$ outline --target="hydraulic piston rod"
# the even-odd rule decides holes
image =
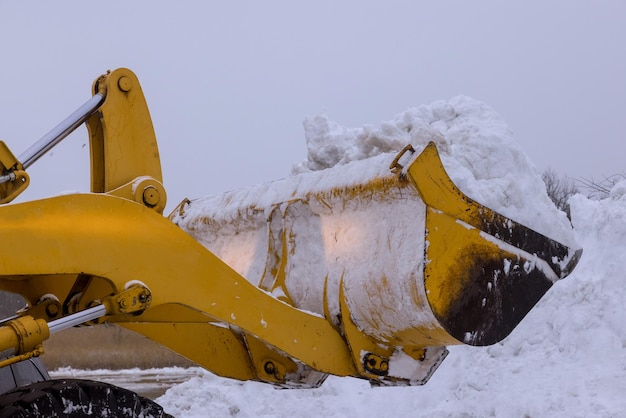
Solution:
[[[105,99],[103,94],[97,93],[69,116],[46,134],[38,141],[25,151],[19,158],[25,170],[26,169],[71,133],[83,123],[100,108]]]
[[[107,314],[106,307],[103,305],[99,305],[56,320],[48,322],[48,327],[51,334],[67,329],[104,316]]]
[[[42,319],[36,319],[31,316],[25,316],[8,321],[6,325],[0,328],[0,353],[10,356],[0,362],[0,368],[29,358],[38,356],[42,354],[43,350],[41,345],[44,340],[48,339],[51,334],[91,320],[99,318],[107,314],[105,305],[99,305],[48,323]]]
[[[67,316],[47,323],[42,319],[36,319],[31,316],[27,316],[16,318],[7,322],[5,326],[0,327],[0,352],[4,352],[9,349],[14,355],[19,355],[27,353],[33,350],[38,346],[52,334],[77,325],[105,316],[107,312],[105,305],[99,305]]]

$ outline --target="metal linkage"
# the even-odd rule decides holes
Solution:
[[[0,360],[5,355],[11,356],[0,361],[0,368],[29,358],[38,356],[43,353],[42,342],[49,338],[51,334],[109,315],[139,315],[150,305],[152,298],[150,290],[142,283],[137,281],[127,282],[126,290],[104,299],[101,304],[66,316],[59,319],[47,322],[43,319],[27,315],[6,319],[6,323],[0,326]]]
[[[152,298],[150,291],[147,287],[140,282],[129,282],[128,288],[117,294],[104,299],[101,304],[66,316],[52,321],[48,322],[48,327],[51,334],[78,325],[94,320],[107,315],[125,315],[123,314],[137,315],[143,312],[150,305]]]
[[[105,99],[104,94],[96,94],[65,119],[24,152],[19,158],[25,170],[71,133],[83,123],[101,107]]]

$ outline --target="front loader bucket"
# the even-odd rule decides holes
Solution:
[[[424,284],[432,312],[446,331],[458,340],[471,345],[490,345],[502,340],[512,331],[552,285],[555,281],[568,275],[576,265],[582,253],[581,248],[575,251],[553,240],[495,212],[464,195],[446,174],[435,146],[431,142],[408,168],[407,174],[419,192],[426,205],[426,238],[428,242],[424,272]]]
[[[568,275],[580,258],[581,250],[573,250],[475,202],[457,189],[444,170],[435,145],[430,143],[420,154],[407,155],[408,147],[395,158],[387,154],[316,172],[305,173],[288,179],[207,198],[184,202],[169,216],[173,221],[250,282],[282,301],[307,312],[322,316],[345,337],[360,376],[390,384],[424,384],[448,352],[443,346],[451,344],[487,345],[500,341],[510,333],[555,281]]]

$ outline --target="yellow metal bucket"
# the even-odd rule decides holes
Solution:
[[[382,360],[407,355],[420,363],[428,359],[428,347],[439,347],[451,344],[489,345],[499,341],[508,335],[556,280],[565,277],[577,263],[583,250],[569,248],[475,202],[457,189],[444,170],[435,145],[431,143],[418,155],[408,148],[390,162],[389,155],[313,173],[309,173],[249,189],[184,203],[169,216],[172,220],[252,283],[297,308],[322,315],[345,335],[361,374],[403,376],[403,371]],[[439,351],[428,367],[434,368],[445,355]]]

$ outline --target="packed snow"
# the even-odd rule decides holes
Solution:
[[[584,247],[584,253],[579,265],[569,277],[556,283],[508,338],[490,347],[451,346],[449,355],[426,385],[419,387],[371,388],[368,382],[359,379],[330,377],[319,389],[279,390],[262,383],[233,381],[205,372],[171,388],[156,400],[172,415],[189,418],[213,416],[266,417],[370,417],[426,416],[431,417],[476,417],[493,416],[524,417],[556,416],[563,417],[618,416],[626,411],[626,337],[625,308],[626,288],[623,284],[626,270],[621,260],[626,247],[626,182],[616,185],[609,198],[597,202],[578,195],[570,199],[572,222],[550,202],[540,175],[497,113],[485,105],[467,97],[459,97],[408,110],[378,127],[344,128],[322,115],[304,121],[310,157],[295,166],[293,180],[301,174],[372,160],[386,153],[396,152],[409,142],[422,148],[428,140],[437,143],[446,170],[460,189],[486,206],[568,245]],[[264,201],[268,188],[258,188],[251,191],[231,194],[230,207]],[[204,212],[217,201],[227,218],[229,206],[222,199],[202,199]]]

